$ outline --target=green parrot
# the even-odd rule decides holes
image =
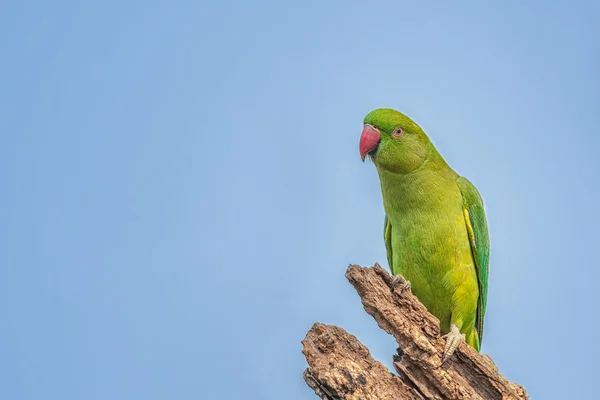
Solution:
[[[384,238],[389,266],[394,277],[394,285],[403,282],[403,290],[410,288],[428,310],[440,320],[440,328],[446,342],[443,360],[451,356],[461,341],[465,341],[479,352],[481,346],[487,295],[489,255],[489,236],[482,198],[473,184],[465,178],[458,175],[445,161],[422,129],[407,116],[393,109],[381,108],[371,112],[365,117],[359,148],[362,161],[368,155],[375,165],[379,176],[385,213],[384,224]]]

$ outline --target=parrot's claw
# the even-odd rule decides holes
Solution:
[[[461,333],[456,324],[453,324],[449,333],[441,337],[446,338],[446,343],[442,360],[442,364],[451,357],[460,343],[466,340],[466,335]]]
[[[405,279],[402,275],[399,274],[394,276],[391,283],[392,287],[392,290],[396,288],[399,284],[402,284],[402,287],[399,294],[403,294],[406,290],[410,290],[411,286],[411,282]]]

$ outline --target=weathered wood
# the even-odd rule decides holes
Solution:
[[[440,337],[439,322],[419,301],[410,291],[400,292],[400,287],[392,288],[390,275],[378,265],[368,269],[352,264],[345,275],[358,292],[365,309],[377,322],[382,329],[394,336],[399,346],[398,354],[394,356],[394,366],[399,376],[392,375],[383,365],[372,358],[367,348],[341,328],[316,323],[303,341],[303,352],[309,365],[304,376],[308,385],[323,399],[469,399],[508,399],[521,400],[528,399],[526,391],[520,386],[509,381],[498,373],[496,366],[488,356],[477,352],[465,343],[461,343],[452,357],[441,365],[445,340]]]
[[[358,339],[341,328],[334,326],[317,323],[310,329],[303,342],[303,352],[310,366],[305,372],[304,377],[308,385],[323,399],[419,399],[420,397],[398,377],[394,375],[383,365],[372,358],[369,351]]]

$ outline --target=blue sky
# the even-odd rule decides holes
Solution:
[[[0,398],[13,400],[262,398],[315,399],[301,378],[306,364],[299,343],[314,321],[340,325],[355,335],[388,367],[396,345],[365,312],[344,274],[349,263],[386,263],[381,235],[383,210],[378,180],[373,164],[359,162],[358,145],[362,119],[372,108],[391,107],[404,111],[422,125],[451,166],[475,184],[485,199],[493,247],[484,349],[508,378],[524,385],[533,399],[593,398],[598,358],[598,225],[598,119],[600,104],[600,6],[593,1],[465,2],[413,2],[395,1],[211,2],[146,0],[125,2],[9,2],[2,5],[0,35],[2,89],[0,93],[0,309]]]

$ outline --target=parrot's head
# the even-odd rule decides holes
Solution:
[[[360,154],[363,161],[368,154],[377,167],[397,173],[409,173],[421,167],[427,158],[431,149],[429,138],[419,126],[407,116],[395,110],[386,108],[381,108],[370,112],[364,119],[364,125],[360,141]]]

